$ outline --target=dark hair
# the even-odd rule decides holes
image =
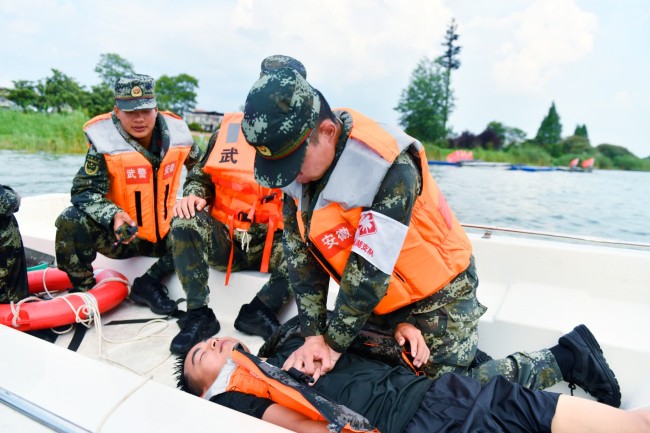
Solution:
[[[186,358],[189,353],[189,351],[178,355],[174,367],[174,375],[177,382],[177,388],[193,395],[200,396],[200,390],[198,390],[190,384],[185,374],[184,367]]]

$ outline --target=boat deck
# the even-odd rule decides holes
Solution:
[[[581,323],[587,324],[597,338],[621,386],[623,408],[650,406],[650,375],[641,367],[650,364],[650,345],[647,335],[650,330],[650,250],[561,242],[493,234],[484,238],[482,232],[470,231],[480,281],[478,297],[489,309],[480,322],[480,348],[494,357],[501,357],[518,350],[531,351],[556,344],[559,337]],[[116,325],[110,322],[138,318],[161,318],[150,311],[127,300],[101,317],[102,326],[89,329],[77,354],[65,349],[72,337],[71,333],[59,336],[54,346],[5,327],[0,327],[0,341],[12,350],[12,355],[4,358],[0,372],[0,386],[85,427],[94,429],[102,417],[108,417],[104,431],[135,430],[149,422],[160,426],[159,431],[170,431],[179,424],[172,421],[182,407],[182,419],[197,416],[193,429],[211,416],[220,416],[218,423],[248,429],[259,428],[257,421],[177,391],[172,377],[174,358],[168,351],[169,343],[178,330],[175,320],[156,321],[152,323]],[[255,352],[263,339],[238,333],[232,325],[241,305],[250,301],[265,281],[265,274],[251,271],[232,273],[229,287],[223,286],[225,274],[212,270],[210,276],[210,307],[214,309],[222,327],[220,334],[237,336]],[[18,216],[25,245],[53,255],[54,219],[68,203],[68,195],[60,194],[25,199]],[[113,268],[123,273],[131,281],[142,273],[154,259],[138,258],[121,261],[99,256],[95,264],[97,268]],[[175,275],[167,281],[172,299],[185,296]],[[281,315],[286,319],[296,313],[292,304]],[[565,383],[554,386],[551,390],[569,393]],[[61,394],[62,389],[77,390],[78,395]],[[3,432],[3,410],[0,404],[0,428]],[[29,381],[15,371],[28,372]],[[334,296],[330,294],[329,307],[333,305]],[[264,431],[273,431],[270,426],[264,424]],[[333,282],[330,289],[335,292],[338,288]],[[578,389],[576,395],[587,396]]]

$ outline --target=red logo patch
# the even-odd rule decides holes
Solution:
[[[152,172],[151,167],[145,166],[130,166],[124,168],[125,172],[125,179],[127,184],[146,184],[150,182]]]
[[[316,236],[313,237],[319,251],[324,254],[327,258],[331,258],[341,251],[349,249],[354,241],[354,232],[352,226],[346,223],[341,223],[333,228]]]
[[[377,228],[375,223],[374,218],[371,213],[366,213],[361,216],[358,227],[357,232],[359,236],[363,236],[373,234],[377,232]]]
[[[176,164],[176,162],[172,162],[163,166],[163,176],[162,176],[165,180],[173,176],[175,170]]]

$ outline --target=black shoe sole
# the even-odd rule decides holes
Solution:
[[[220,323],[218,321],[211,323],[211,327],[198,332],[196,338],[192,340],[192,342],[185,347],[174,347],[173,342],[170,345],[170,351],[174,354],[179,355],[183,354],[187,352],[197,343],[215,335],[220,331]]]
[[[260,332],[258,328],[254,326],[252,326],[245,322],[241,322],[235,321],[234,325],[235,329],[245,334],[250,335],[259,336],[266,340],[270,336],[265,333]]]
[[[614,392],[613,401],[607,404],[617,408],[620,407],[621,399],[620,386],[613,372],[606,361],[603,355],[603,352],[598,342],[588,328],[584,325],[580,325],[573,329],[582,337],[582,338],[595,356],[594,357],[598,363],[598,364],[605,375],[608,382],[613,385]]]
[[[168,315],[177,309],[176,305],[170,310],[164,310],[158,309],[153,307],[149,301],[145,298],[133,293],[129,294],[129,299],[138,304],[148,306],[154,314],[164,315]]]

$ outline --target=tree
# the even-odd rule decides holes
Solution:
[[[38,105],[41,111],[46,111],[53,110],[57,112],[61,112],[67,109],[81,109],[84,99],[84,89],[72,78],[56,69],[52,69],[52,76],[47,77],[36,86],[40,94]]]
[[[418,64],[416,68],[412,73],[409,84],[402,92],[398,105],[395,109],[400,115],[399,123],[404,128],[406,133],[421,140],[434,142],[444,140],[447,135],[444,117],[444,102],[445,98],[444,75],[441,64],[437,61],[425,57]],[[450,105],[453,100],[449,94]]]
[[[131,75],[135,74],[132,63],[115,53],[106,53],[100,55],[100,60],[96,66],[95,71],[100,77],[101,83],[110,89],[114,89],[115,81],[120,77],[126,75]]]
[[[445,53],[437,59],[444,69],[444,88],[443,111],[443,126],[446,130],[446,127],[453,103],[451,91],[451,71],[459,69],[460,65],[459,54],[461,50],[460,46],[456,45],[459,37],[457,30],[457,24],[453,18],[445,34],[444,42],[442,44],[445,48]]]
[[[518,128],[506,126],[500,122],[492,121],[487,125],[486,129],[489,129],[495,132],[498,136],[503,147],[507,147],[523,143],[526,139],[526,133],[522,130]]]
[[[39,96],[34,82],[26,80],[17,80],[13,81],[14,89],[9,90],[8,99],[12,101],[22,108],[23,111],[27,111],[28,107],[36,107]]]
[[[187,74],[181,74],[176,76],[171,77],[164,75],[159,78],[156,83],[156,96],[159,108],[163,110],[169,110],[181,116],[196,106],[196,91],[198,88],[198,80]]]
[[[84,110],[89,118],[111,111],[114,105],[114,90],[102,83],[94,86],[93,85],[90,92],[85,92],[84,99]]]
[[[582,125],[576,125],[575,132],[574,130],[574,135],[577,136],[588,138],[588,134],[586,125],[584,124]]]
[[[561,139],[562,126],[560,122],[560,118],[556,110],[555,104],[553,102],[546,117],[543,120],[537,132],[535,139],[535,141],[547,150],[553,156],[558,156],[557,153],[558,152],[557,145]]]
[[[584,159],[585,157],[589,157],[594,154],[594,150],[591,146],[587,137],[582,136],[578,135],[574,135],[564,139],[560,141],[558,145],[560,150],[562,154],[569,154],[573,156],[579,156]]]

